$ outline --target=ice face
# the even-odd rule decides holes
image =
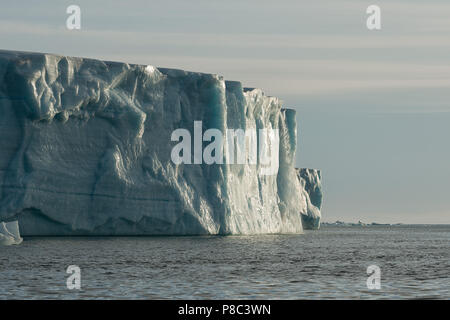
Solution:
[[[310,186],[298,179],[294,164],[297,132],[294,110],[282,109],[278,98],[265,96],[261,90],[243,88],[240,82],[224,81],[221,76],[147,66],[44,54],[0,51],[0,132],[3,138],[0,142],[0,221],[18,220],[22,235],[163,235],[302,233],[302,216],[320,218],[320,206],[311,206]],[[224,132],[228,129],[273,129],[279,132],[279,165],[275,174],[261,175],[262,164],[175,164],[171,159],[171,151],[176,143],[171,140],[172,131],[181,128],[194,132],[194,121],[201,121],[204,130],[214,128]]]
[[[320,225],[321,214],[322,200],[323,196],[321,182],[321,174],[320,170],[310,169],[296,169],[298,178],[300,182],[302,191],[303,197],[306,203],[306,211],[302,211],[302,218],[303,228],[312,230],[319,229]]]

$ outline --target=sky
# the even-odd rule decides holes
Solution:
[[[228,80],[240,80],[244,86],[262,88],[267,95],[277,96],[284,101],[284,106],[296,109],[299,135],[297,162],[298,167],[318,168],[322,170],[324,194],[323,221],[334,220],[394,223],[450,223],[450,2],[446,0],[384,0],[380,1],[348,0],[287,1],[237,0],[160,0],[96,1],[74,0],[0,1],[0,49],[34,51],[128,62],[220,74]],[[373,3],[381,7],[381,30],[368,30],[366,26],[366,8]],[[66,29],[66,8],[73,3],[81,7],[81,30]]]

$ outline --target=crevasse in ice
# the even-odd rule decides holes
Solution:
[[[261,90],[243,88],[240,82],[228,81],[217,75],[131,64],[61,56],[49,54],[0,51],[0,211],[0,221],[10,222],[1,224],[0,241],[19,241],[19,227],[22,235],[164,235],[299,233],[305,228],[319,228],[321,196],[320,171],[305,169],[297,171],[294,164],[297,135],[295,111],[282,108],[280,100],[265,95]],[[194,121],[202,121],[203,129],[214,128],[224,131],[228,128],[279,129],[279,167],[276,175],[259,175],[260,164],[175,164],[171,159],[171,150],[176,143],[171,141],[171,133],[178,128],[186,128],[192,132]]]

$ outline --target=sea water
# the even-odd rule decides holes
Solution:
[[[39,237],[25,238],[21,245],[0,247],[0,299],[280,299],[374,299],[395,298],[404,299],[427,298],[450,299],[450,225],[401,225],[396,226],[343,227],[325,226],[317,231],[307,231],[303,234],[293,235],[180,237],[93,237],[47,238]],[[367,267],[376,264],[380,269],[380,289],[369,289],[367,285]],[[81,283],[80,290],[67,288],[67,279],[72,275],[65,272],[69,266],[79,266]]]

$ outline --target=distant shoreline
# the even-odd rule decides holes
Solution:
[[[450,225],[450,223],[380,223],[376,222],[366,223],[359,221],[355,223],[355,222],[334,221],[336,222],[321,222],[321,226],[346,226],[350,227],[355,226],[368,226],[366,227],[375,226],[425,226],[429,225],[438,226],[443,226]]]

